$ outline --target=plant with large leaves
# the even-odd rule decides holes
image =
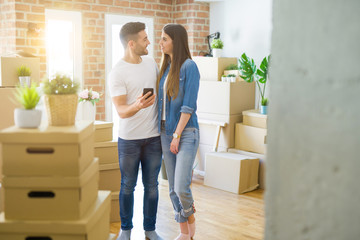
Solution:
[[[253,59],[249,58],[244,52],[239,60],[239,70],[241,74],[241,76],[245,81],[250,83],[254,81],[255,81],[259,89],[259,90],[261,97],[261,105],[263,106],[267,106],[268,104],[268,100],[265,96],[266,83],[268,78],[268,65],[270,58],[270,56],[264,58],[261,63],[259,68],[258,70],[256,66]],[[260,84],[264,84],[262,88]]]

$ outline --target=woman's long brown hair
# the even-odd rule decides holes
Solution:
[[[173,54],[172,52],[173,57],[170,68],[167,81],[167,89],[166,91],[169,98],[173,97],[174,99],[178,96],[179,87],[180,69],[185,60],[189,58],[191,59],[191,56],[188,43],[188,37],[186,29],[182,25],[178,24],[168,24],[163,27],[163,32],[170,36],[172,40],[173,46]],[[160,72],[159,76],[157,80],[157,90],[159,90],[159,86],[160,80],[164,73],[170,63],[170,56],[164,53],[162,56]]]

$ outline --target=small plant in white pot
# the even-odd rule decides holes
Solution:
[[[223,44],[222,40],[219,37],[218,39],[214,39],[211,44],[212,52],[213,57],[221,57],[222,50],[224,45]]]
[[[98,92],[91,90],[85,89],[78,94],[79,98],[78,102],[79,102],[78,108],[77,111],[76,120],[86,120],[95,121],[96,111],[96,103],[99,102],[100,98],[100,94]]]
[[[23,86],[19,86],[15,95],[16,98],[23,107],[24,108],[16,108],[14,112],[14,121],[16,126],[22,128],[36,128],[40,126],[41,120],[41,110],[34,109],[40,100],[40,96],[38,92],[35,84],[32,84],[29,88],[27,85]]]
[[[16,69],[17,74],[19,79],[20,85],[23,86],[27,85],[29,88],[31,84],[31,77],[30,79],[31,73],[31,72],[30,68],[25,65],[22,65]]]
[[[257,69],[253,59],[249,58],[244,52],[239,60],[239,68],[241,75],[242,78],[249,83],[255,81],[259,89],[261,99],[260,104],[261,104],[260,109],[260,113],[265,114],[267,114],[267,107],[269,102],[267,98],[265,98],[265,93],[266,85],[268,77],[268,65],[270,58],[270,56],[264,58],[261,63],[259,69]],[[261,86],[262,83],[262,88]]]

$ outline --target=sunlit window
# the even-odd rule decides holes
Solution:
[[[65,74],[69,76],[82,84],[82,58],[81,54],[82,50],[81,41],[81,13],[77,12],[53,10],[46,9],[45,16],[46,14],[46,42],[47,64],[47,74],[50,78],[57,73]]]

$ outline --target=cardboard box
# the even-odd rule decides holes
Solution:
[[[206,114],[198,113],[198,116],[200,132],[200,144],[214,145],[216,141],[217,133],[217,127],[216,122],[221,122],[226,123],[226,127],[221,127],[219,141],[218,146],[229,148],[233,148],[235,145],[235,124],[242,121],[242,114],[232,115]],[[211,122],[214,121],[214,124]]]
[[[242,112],[243,116],[243,124],[246,125],[259,128],[263,128],[266,129],[267,127],[267,115],[263,114],[260,114],[260,110],[258,109],[253,109],[251,110],[244,111]]]
[[[200,81],[200,86],[198,95],[197,106],[197,113],[203,113],[220,114],[229,115],[242,114],[242,111],[253,109],[255,105],[255,83],[240,82],[236,82],[232,83],[228,82]]]
[[[2,143],[3,174],[6,176],[53,176],[57,175],[68,176],[79,176],[90,164],[94,156],[93,133],[93,124],[89,122],[78,122],[73,126],[65,127],[45,126],[41,126],[37,129],[22,129],[14,126],[3,130],[0,134],[0,141]]]
[[[0,214],[3,210],[4,203],[3,190],[2,185],[0,182]]]
[[[114,236],[109,234],[110,226],[109,220],[110,208],[110,192],[106,191],[99,191],[93,205],[82,219],[71,221],[31,221],[5,220],[4,213],[0,214],[0,239],[13,240],[47,239],[56,240],[103,240],[114,239]]]
[[[203,57],[193,57],[193,59],[197,65],[200,73],[201,80],[208,81],[221,81],[221,76],[222,76],[225,69],[225,68],[231,64],[237,64],[237,58],[225,58]]]
[[[100,170],[99,189],[102,190],[109,190],[114,192],[120,190],[121,180],[121,174],[120,170],[119,165],[118,163],[115,163],[111,164],[101,164],[99,168]]]
[[[40,58],[36,57],[0,57],[0,86],[15,86],[19,84],[19,81],[18,76],[16,71],[18,67],[22,66],[20,65],[25,65],[30,68],[31,72],[31,82],[40,82]]]
[[[119,196],[120,192],[118,191],[116,192],[112,192],[111,195],[111,204],[110,221],[111,223],[116,222],[120,222],[120,211],[119,200]]]
[[[211,153],[214,152],[213,149],[214,146],[212,145],[203,144],[199,144],[199,147],[196,156],[195,163],[196,165],[197,163],[196,170],[204,173],[205,169],[205,163],[206,165],[205,158],[207,153]],[[222,147],[223,146],[219,146],[217,151],[220,152],[226,152],[228,148]]]
[[[227,191],[239,194],[254,190],[258,187],[258,175],[259,159],[254,158],[234,153],[220,152],[214,153],[208,153],[206,156],[206,163],[204,183],[205,185]]]
[[[10,177],[4,176],[3,183],[5,199],[5,204],[4,209],[6,220],[75,220],[84,216],[89,208],[94,202],[97,196],[99,175],[98,171],[99,167],[98,160],[95,158],[92,163],[80,177],[65,177],[61,176],[51,177]]]
[[[259,188],[261,189],[265,189],[265,168],[266,156],[262,154],[254,153],[240,150],[232,148],[231,148],[227,150],[229,151],[227,152],[234,153],[235,153],[251,157],[254,157],[259,159]]]
[[[95,128],[95,142],[99,142],[112,141],[113,139],[113,124],[112,122],[96,121],[94,122]]]
[[[266,141],[267,129],[253,127],[245,125],[241,123],[237,123],[235,129],[235,148],[241,150],[257,153],[264,154],[266,149]]]
[[[112,140],[114,141],[100,142],[96,142],[94,145],[94,151],[95,157],[98,157],[100,162],[100,164],[105,164],[118,163],[118,145],[117,140]]]
[[[14,87],[6,88],[0,87],[0,109],[1,113],[0,122],[0,130],[14,125],[14,112],[15,108],[18,108],[22,106],[15,100],[16,87],[15,89]]]

